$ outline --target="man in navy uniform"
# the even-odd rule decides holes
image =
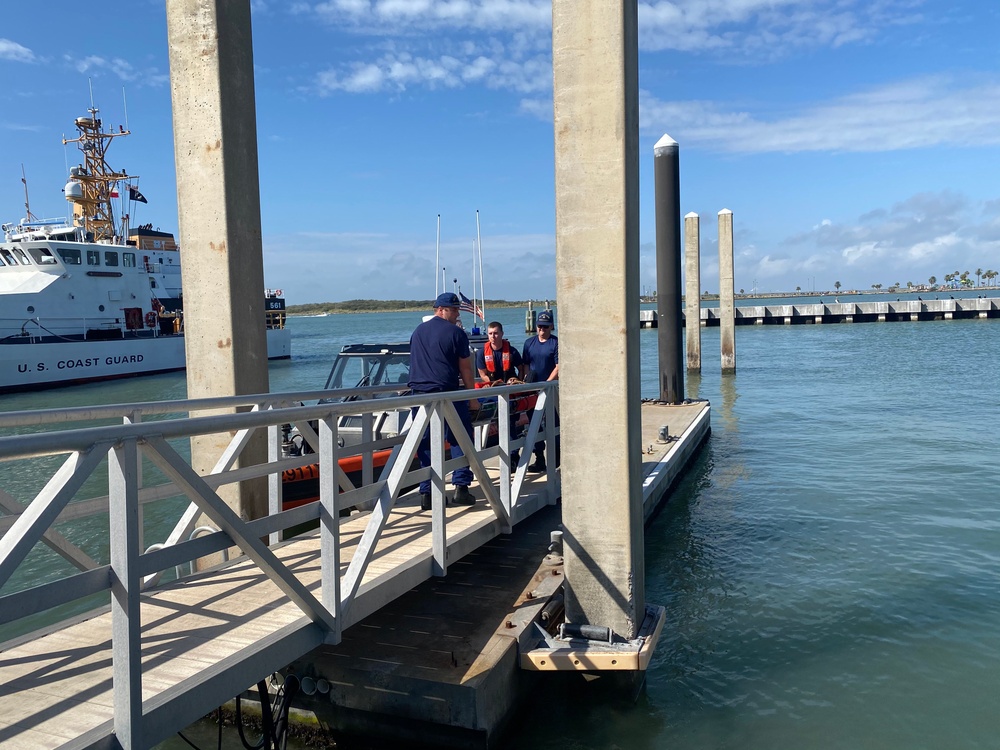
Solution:
[[[413,393],[429,393],[448,392],[473,387],[474,379],[468,335],[456,324],[460,314],[460,299],[455,293],[444,292],[434,302],[434,316],[417,326],[410,338],[410,355],[409,386]],[[476,501],[468,489],[474,475],[469,467],[462,467],[452,472],[452,484],[456,487],[452,502],[457,505],[473,505]],[[472,426],[467,399],[453,402],[467,434],[472,439]],[[430,466],[430,438],[428,429],[418,449],[418,455],[421,467]],[[431,509],[430,479],[420,483],[421,509]],[[450,427],[446,427],[445,437],[451,443],[451,458],[461,457],[463,453],[454,438]]]
[[[523,346],[522,358],[523,366],[527,371],[526,382],[536,382],[549,381],[558,379],[558,337],[552,335],[553,317],[551,310],[543,310],[538,315],[536,321],[537,335],[526,340]],[[534,445],[533,451],[535,460],[528,468],[528,472],[539,473],[546,471],[546,465],[543,440]],[[557,436],[556,441],[556,465],[558,465],[559,445]],[[558,415],[555,421],[558,425]]]

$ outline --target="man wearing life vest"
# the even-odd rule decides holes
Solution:
[[[504,384],[513,380],[521,380],[523,375],[522,359],[520,353],[503,338],[503,328],[501,322],[493,321],[487,327],[488,342],[477,354],[477,366],[482,385],[490,385],[496,383]],[[526,412],[533,407],[537,397],[532,393],[530,400],[525,397],[511,400],[510,421],[510,437],[515,440],[521,433],[523,426],[528,422]],[[516,469],[519,461],[519,451],[515,450],[511,452],[511,470]]]
[[[477,352],[477,365],[479,377],[488,384],[498,381],[505,383],[512,378],[521,379],[522,373],[522,359],[520,353],[503,338],[503,328],[501,323],[494,321],[489,324],[487,329],[488,341],[487,345]]]

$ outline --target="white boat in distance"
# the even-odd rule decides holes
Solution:
[[[73,219],[38,219],[31,214],[26,195],[26,217],[17,223],[3,224],[4,240],[0,245],[0,392],[29,390],[185,369],[185,359],[180,256],[173,234],[153,230],[151,223],[130,229],[124,201],[146,203],[132,176],[111,170],[106,161],[107,147],[114,138],[129,135],[129,131],[103,132],[97,108],[89,109],[90,116],[75,119],[79,137],[62,141],[78,143],[85,162],[71,169],[64,196],[73,205]],[[261,290],[265,300],[268,359],[290,358],[291,333],[285,326],[285,303],[280,290]],[[120,218],[115,217],[115,198],[121,200]]]

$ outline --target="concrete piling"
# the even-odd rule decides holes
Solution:
[[[658,355],[660,382],[660,401],[671,404],[681,403],[684,398],[684,385],[681,298],[681,247],[679,187],[679,155],[677,142],[665,134],[654,146],[654,162],[658,335]]]
[[[718,213],[718,230],[720,281],[719,297],[721,328],[720,333],[721,367],[723,372],[736,371],[735,320],[734,261],[733,212],[726,208]]]
[[[268,380],[252,40],[249,0],[167,0],[166,4],[180,237],[185,289],[185,340],[188,398],[263,393],[269,390]],[[257,480],[226,488],[223,496],[244,519],[267,515],[266,482]],[[195,468],[207,474],[230,439],[230,435],[191,438]],[[264,435],[242,454],[252,463],[267,459]]]
[[[560,313],[560,401],[562,444],[562,492],[566,581],[565,610],[568,623],[606,626],[625,639],[635,638],[645,612],[641,459],[638,298],[639,294],[639,194],[637,8],[635,0],[580,3],[576,0],[552,0],[555,161],[557,293]]]
[[[700,313],[700,220],[698,214],[693,212],[685,215],[685,280],[686,356],[688,373],[701,372],[701,336]]]

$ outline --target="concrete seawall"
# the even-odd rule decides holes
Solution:
[[[782,325],[872,322],[909,322],[943,320],[1000,318],[1000,297],[986,298],[891,301],[825,304],[821,303],[762,306],[742,306],[736,308],[736,325]],[[701,326],[720,326],[720,308],[701,308],[700,320]],[[642,328],[656,328],[656,310],[641,310],[640,320]]]

